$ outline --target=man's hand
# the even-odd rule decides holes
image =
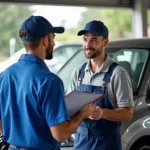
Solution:
[[[92,105],[92,104],[88,104],[80,110],[80,112],[83,117],[83,119],[85,119],[89,117],[91,114],[92,116],[92,112],[93,113],[95,108],[97,107],[95,106]]]
[[[93,107],[93,111],[91,115],[90,114],[89,119],[96,120],[98,120],[102,118],[103,112],[101,108],[97,106],[95,107]]]

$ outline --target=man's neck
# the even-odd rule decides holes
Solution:
[[[31,54],[36,56],[42,59],[43,61],[45,58],[45,54],[42,53],[42,50],[35,49],[37,50],[29,50],[28,49],[27,54]]]
[[[95,58],[90,60],[90,67],[93,73],[97,71],[101,66],[105,60],[107,56],[105,53],[102,53],[102,54]]]

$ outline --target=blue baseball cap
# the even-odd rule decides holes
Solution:
[[[29,35],[26,37],[21,37],[21,39],[25,42],[31,42],[36,40],[50,33],[62,33],[66,30],[62,27],[53,27],[51,23],[48,20],[41,16],[33,16],[32,14],[32,16],[25,20],[22,24],[20,28],[19,32],[22,30],[26,32]]]
[[[95,20],[94,20],[90,22],[85,25],[84,29],[79,31],[78,34],[78,36],[80,36],[84,34],[86,32],[88,32],[94,35],[95,36],[105,36],[103,37],[108,38],[108,36],[109,32],[107,27],[105,26],[103,22]]]

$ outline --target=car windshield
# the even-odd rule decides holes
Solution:
[[[112,60],[116,62],[127,70],[130,76],[133,89],[133,91],[136,91],[139,85],[142,78],[143,72],[148,58],[149,52],[148,50],[144,49],[134,49],[126,48],[128,49],[117,48],[117,50],[113,50],[113,48],[109,48],[109,52],[108,54]],[[62,69],[58,72],[58,76],[63,80],[64,84],[65,91],[67,91],[68,86],[71,79],[71,75],[74,69],[75,68],[81,64],[82,64],[87,61],[87,60],[84,54],[83,50],[80,50],[72,57]]]
[[[78,44],[72,44],[57,46],[54,51],[53,54],[53,59],[51,60],[45,60],[46,63],[48,67],[52,72],[56,73],[65,63],[66,61],[67,63],[67,59],[68,61],[70,57],[73,56],[74,53],[79,49],[80,49],[81,46],[80,43]]]

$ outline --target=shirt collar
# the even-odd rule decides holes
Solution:
[[[42,65],[44,67],[48,68],[44,61],[40,58],[34,55],[30,54],[22,54],[19,59],[18,61],[29,61]]]
[[[106,54],[106,58],[102,65],[100,67],[97,72],[107,72],[109,68],[109,67],[113,62],[108,55],[109,54]],[[85,73],[87,71],[91,71],[90,66],[90,60],[88,60],[88,62],[85,68]]]

